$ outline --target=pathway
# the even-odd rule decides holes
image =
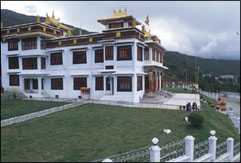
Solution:
[[[85,104],[86,104],[86,101],[81,101],[77,102],[74,102],[70,104],[63,105],[61,106],[55,107],[48,109],[27,114],[23,115],[10,118],[9,119],[1,120],[1,127],[7,126],[10,125],[17,123],[18,123],[30,120],[38,117],[42,117],[53,113],[61,111],[75,107]]]

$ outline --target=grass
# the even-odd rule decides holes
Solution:
[[[60,106],[66,104],[65,102],[60,102],[42,101],[27,100],[15,99],[10,99],[2,98],[1,96],[1,120],[10,118],[15,116],[19,116],[25,114],[34,112],[46,109],[57,106]]]
[[[193,135],[198,141],[207,140],[210,130],[214,129],[220,142],[228,137],[233,137],[239,141],[239,136],[233,126],[231,121],[224,115],[215,111],[216,110],[203,103],[204,110],[200,112],[205,118],[204,127],[200,129],[196,129],[190,128],[184,121],[184,117],[189,114],[181,111],[150,109],[138,109],[92,104],[87,104],[82,106],[56,113],[19,124],[1,128],[1,157],[2,161],[90,161],[101,158],[104,158],[110,155],[124,152],[151,144],[152,137],[159,137],[161,145],[171,141],[183,139],[186,135]],[[160,132],[165,128],[170,128],[173,132],[167,136]]]
[[[164,88],[164,90],[174,93],[194,93],[192,91],[187,89],[175,87],[173,88],[169,87],[165,87],[167,88]]]

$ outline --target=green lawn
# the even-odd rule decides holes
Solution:
[[[42,101],[27,100],[15,99],[10,99],[2,98],[1,96],[1,120],[10,118],[12,117],[21,115],[38,111],[46,109],[57,106],[60,106],[66,104],[65,102],[60,102]]]
[[[206,109],[199,113],[205,115],[205,124],[203,128],[199,129],[193,129],[185,125],[184,118],[188,114],[181,111],[150,109],[137,109],[103,105],[88,104],[56,113],[19,124],[1,128],[1,155],[2,161],[91,161],[100,158],[106,157],[110,155],[124,152],[151,144],[152,137],[159,137],[161,144],[180,139],[189,134],[193,135],[198,140],[203,140],[208,138],[210,130],[215,129],[219,140],[223,140],[230,136],[235,138],[235,140],[239,139],[239,135],[233,127],[231,121],[224,115],[215,111],[215,110],[203,105]],[[170,128],[173,132],[167,136],[160,133],[165,128]]]

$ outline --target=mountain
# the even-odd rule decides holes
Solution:
[[[201,88],[205,90],[210,90],[215,91],[219,90],[226,91],[240,91],[240,61],[238,60],[211,59],[202,58],[188,55],[173,51],[166,51],[164,58],[164,65],[168,67],[169,69],[165,71],[164,75],[165,75],[164,79],[168,81],[184,81],[182,82],[191,81],[193,82],[198,80]],[[235,76],[235,80],[221,80],[214,77],[217,77],[221,75],[231,75]],[[210,75],[212,77],[206,77]],[[199,66],[199,71],[197,70]],[[208,75],[205,77],[203,76]]]
[[[1,9],[1,24],[3,24],[3,27],[15,25],[21,24],[32,23],[36,22],[36,16],[30,16],[19,13],[6,9]],[[88,31],[87,30],[72,26],[73,25],[70,25],[62,23],[63,24],[70,27],[74,28],[72,33],[75,35],[84,34],[93,33]],[[45,21],[45,17],[40,17],[40,21],[42,22]]]
[[[166,51],[165,55],[164,56],[164,62],[167,67],[169,67],[169,72],[177,77],[177,78],[182,79],[185,77],[185,73],[186,69],[191,75],[192,73],[197,72],[197,68],[199,65],[199,72],[203,74],[224,75],[228,74],[235,75],[240,75],[240,61],[238,60],[234,60],[214,59],[210,59],[192,56],[173,51]]]

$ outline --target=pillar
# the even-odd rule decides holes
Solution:
[[[42,82],[41,81],[41,77],[39,77],[37,78],[38,82],[38,93],[40,96],[42,91],[41,88]]]
[[[37,57],[37,69],[40,70],[41,70],[41,57]]]
[[[186,161],[188,162],[192,162],[194,159],[194,142],[195,138],[192,136],[186,136],[184,140],[185,140],[185,155],[189,157],[190,158]]]
[[[148,74],[149,84],[149,93],[153,92],[153,72],[149,72]]]
[[[229,161],[232,161],[234,156],[234,139],[230,137],[226,140],[227,142],[227,149],[228,157]]]
[[[159,91],[163,90],[162,89],[162,77],[160,72],[159,77]]]
[[[152,139],[152,141],[153,145],[149,148],[150,152],[150,162],[160,162],[160,153],[161,149],[158,145],[157,143],[159,142],[159,141],[156,137]]]
[[[215,134],[213,134],[208,138],[209,150],[208,148],[208,153],[211,154],[211,160],[209,161],[214,161],[216,158],[216,147],[217,137],[216,139]]]

